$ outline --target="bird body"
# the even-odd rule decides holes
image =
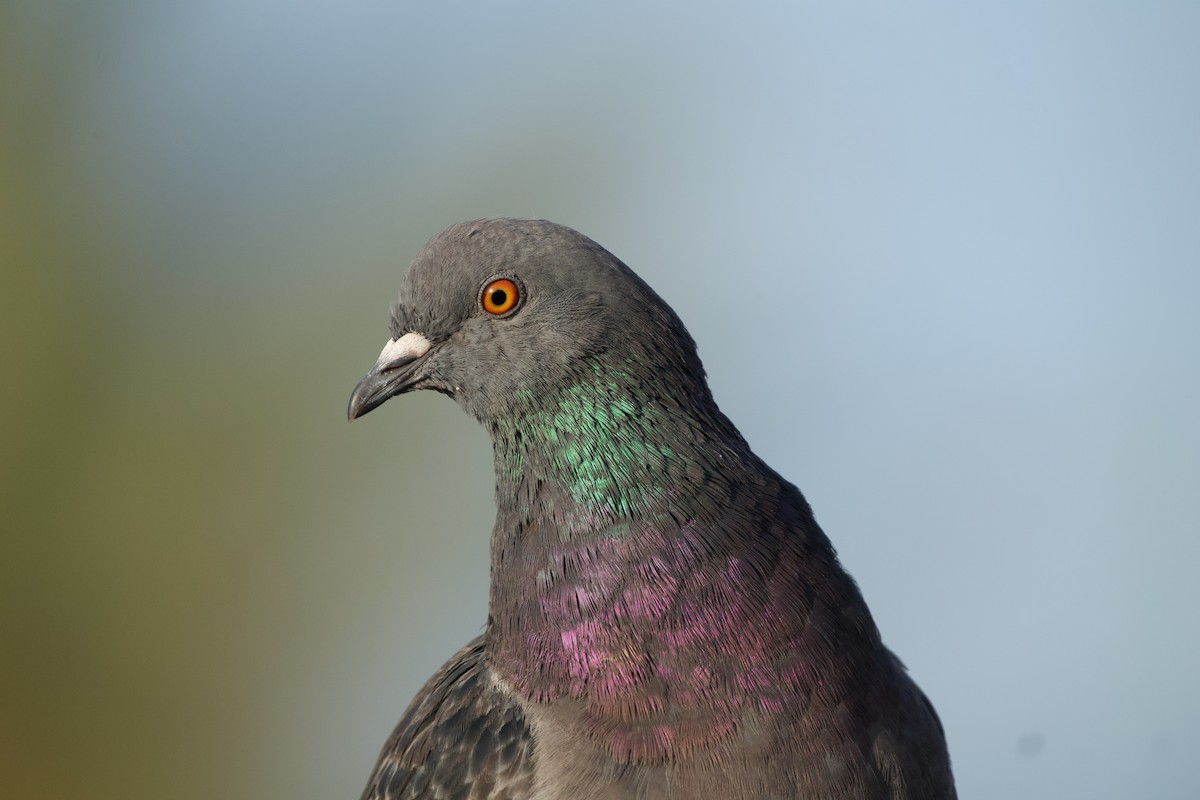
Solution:
[[[489,618],[485,633],[451,660],[418,695],[386,746],[363,798],[730,798],[954,798],[955,794],[942,729],[932,706],[882,641],[865,603],[798,490],[761,461],[712,400],[693,341],[675,313],[626,266],[590,239],[552,222],[499,219],[462,223],[435,236],[412,264],[393,315],[391,342],[351,397],[351,419],[404,391],[427,387],[451,395],[486,427],[492,437],[496,479]]]

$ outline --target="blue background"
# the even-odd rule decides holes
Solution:
[[[630,264],[675,307],[697,338],[718,401],[764,458],[802,488],[864,591],[885,635],[941,710],[963,798],[1194,798],[1200,707],[1197,607],[1200,360],[1200,6],[1193,3],[442,3],[219,0],[208,2],[40,2],[0,8],[0,773],[11,798],[355,798],[393,722],[425,678],[485,623],[492,464],[485,434],[443,396],[407,396],[348,427],[345,399],[386,340],[387,310],[406,264],[429,236],[454,221],[490,215],[546,217],[581,229]]]

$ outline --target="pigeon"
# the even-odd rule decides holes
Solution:
[[[351,421],[406,391],[430,389],[450,396],[487,429],[493,444],[496,516],[491,538],[489,612],[485,632],[452,657],[416,696],[385,745],[362,797],[366,800],[437,799],[505,800],[829,798],[956,798],[943,727],[932,705],[882,639],[864,600],[799,490],[759,459],[713,400],[694,341],[675,312],[633,271],[597,243],[570,228],[542,220],[488,219],[455,224],[430,240],[412,262],[391,315],[390,339],[349,400]]]

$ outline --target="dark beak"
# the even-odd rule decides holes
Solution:
[[[415,388],[414,376],[416,364],[430,348],[430,342],[423,335],[413,332],[388,342],[376,363],[357,384],[350,397],[347,414],[348,420],[352,421],[378,407],[392,397]]]

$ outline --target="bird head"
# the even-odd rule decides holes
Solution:
[[[542,220],[489,219],[458,224],[439,233],[422,249],[409,268],[391,318],[391,336],[375,364],[357,384],[349,401],[348,418],[354,420],[395,396],[415,389],[430,389],[450,395],[472,415],[486,423],[551,405],[558,394],[585,381],[627,382],[663,386],[678,385],[671,395],[698,400],[709,397],[694,342],[676,315],[641,279],[609,252],[574,230]]]

